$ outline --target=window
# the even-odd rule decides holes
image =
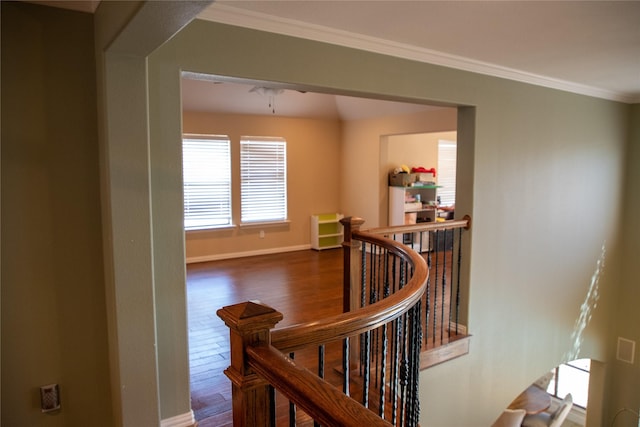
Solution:
[[[231,178],[230,167],[231,159],[229,138],[225,136],[184,136],[183,141],[183,174],[184,196],[184,224],[185,230],[194,230],[228,226],[232,224],[231,209]]]
[[[442,187],[438,189],[438,195],[441,206],[451,206],[455,204],[456,186],[456,168],[457,146],[455,141],[438,140],[438,185]]]
[[[583,408],[587,408],[590,373],[590,359],[579,359],[560,365],[553,370],[554,375],[547,389],[547,392],[558,399],[563,399],[568,393],[572,394],[573,401],[575,405]]]
[[[242,137],[240,143],[241,208],[241,220],[242,224],[260,222],[275,222],[287,220],[287,192],[286,141],[281,138],[251,137]]]

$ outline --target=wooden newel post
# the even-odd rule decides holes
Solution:
[[[245,302],[238,304],[224,307],[218,310],[217,314],[230,329],[230,352],[231,364],[225,371],[226,376],[232,381],[232,399],[233,423],[234,427],[266,427],[270,425],[271,411],[268,383],[253,372],[248,363],[245,348],[253,345],[270,343],[270,331],[284,317],[281,313],[270,307],[254,302]]]
[[[352,240],[352,233],[359,230],[362,225],[365,221],[361,218],[355,217],[346,217],[339,221],[343,224],[344,237],[342,247],[343,245],[343,312],[348,312],[357,307],[359,291],[360,261],[358,257],[361,247],[361,242]]]

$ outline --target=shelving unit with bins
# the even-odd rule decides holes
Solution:
[[[435,222],[437,215],[437,207],[435,203],[439,186],[435,185],[418,185],[414,186],[389,186],[389,204],[388,221],[390,226],[399,225],[406,225],[424,222]],[[403,238],[403,243],[425,250],[429,250],[430,246],[427,241],[420,242],[420,233],[406,233]],[[422,238],[427,239],[424,233]]]
[[[338,213],[329,213],[325,214],[311,215],[311,247],[316,250],[321,250],[341,247],[343,240],[343,227],[340,221],[343,217],[343,215]]]

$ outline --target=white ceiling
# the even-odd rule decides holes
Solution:
[[[380,100],[299,91],[294,89],[287,89],[272,98],[265,94],[250,91],[254,86],[250,84],[240,83],[219,79],[214,76],[189,75],[182,79],[182,101],[184,110],[191,111],[262,115],[273,115],[292,117],[304,117],[349,120],[356,120],[368,118],[401,115],[436,109],[441,107]]]
[[[198,17],[204,19],[349,46],[502,77],[623,102],[640,102],[640,1],[424,1],[376,0],[338,1],[296,0],[283,1],[267,0],[252,1],[236,0],[218,0]]]
[[[471,71],[627,103],[640,103],[640,1],[524,1],[338,0],[257,0],[217,0],[198,18],[336,44]],[[269,108],[269,98],[249,91],[253,87],[233,80],[213,85],[211,77],[191,76],[183,84],[183,105],[185,109],[197,111],[221,111],[249,114],[273,114],[292,116],[337,117],[348,120],[381,115],[403,114],[436,107],[308,93],[287,90],[276,97],[274,108]],[[38,3],[94,12],[100,0],[61,1],[31,0]]]

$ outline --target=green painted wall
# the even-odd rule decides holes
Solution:
[[[626,159],[626,176],[625,207],[622,225],[620,232],[623,236],[622,249],[620,253],[621,263],[621,276],[619,282],[616,309],[616,323],[609,336],[612,350],[611,357],[612,361],[609,379],[611,393],[610,400],[611,411],[624,408],[631,409],[637,413],[640,409],[640,330],[640,313],[637,304],[640,299],[640,265],[637,258],[640,253],[640,199],[640,142],[640,104],[634,104],[629,115],[629,138]],[[622,337],[636,342],[635,355],[635,363],[631,364],[615,360],[617,337]],[[629,411],[619,415],[616,426],[637,426],[638,420]]]
[[[93,39],[93,20],[92,15],[14,2],[2,2],[2,101],[1,159],[2,181],[2,272],[2,411],[0,424],[7,427],[32,426],[112,426],[103,268],[99,179],[95,67]],[[39,386],[58,382],[61,391],[62,408],[58,413],[44,414],[40,412]]]
[[[639,407],[637,363],[629,368],[612,360],[616,335],[639,340],[638,316],[632,307],[639,274],[633,254],[637,254],[638,173],[640,108],[445,68],[313,42],[200,21],[195,21],[148,58],[149,101],[143,105],[146,65],[144,56],[127,56],[126,50],[106,54],[97,73],[104,99],[97,101],[90,16],[23,4],[2,3],[2,425],[86,425],[86,419],[117,426],[111,412],[121,414],[123,425],[136,425],[136,421],[165,419],[189,412],[184,283],[184,245],[180,212],[180,169],[178,159],[180,135],[179,74],[181,69],[253,79],[288,82],[335,92],[464,105],[458,141],[464,149],[459,211],[473,215],[469,328],[474,337],[469,355],[422,373],[422,426],[488,426],[507,402],[533,378],[562,361],[604,243],[607,250],[598,306],[584,334],[580,356],[602,360],[607,371],[604,417],[591,425],[607,425],[619,406]],[[368,186],[378,180],[379,142],[355,138],[341,147],[344,213],[379,218],[381,188]],[[38,413],[37,386],[58,381],[63,389],[63,412],[52,417]],[[164,24],[153,17],[166,6],[166,15],[183,2],[149,2],[147,19],[137,21],[136,35]],[[104,135],[103,159],[107,165],[102,191],[98,184],[97,109]],[[115,265],[103,266],[99,191],[104,197],[106,258]],[[96,17],[96,31],[109,26],[108,10]],[[369,197],[367,204],[348,204],[360,197]],[[113,331],[107,335],[105,304]],[[112,374],[113,404],[108,384],[110,368]],[[135,103],[127,103],[134,90]]]
[[[573,346],[572,334],[604,245],[607,267],[598,282],[600,298],[582,338],[579,355],[607,362],[611,346],[609,327],[615,318],[616,259],[610,256],[618,246],[617,223],[622,211],[623,178],[629,109],[628,105],[336,46],[196,20],[149,57],[149,80],[153,111],[150,116],[152,153],[175,151],[179,143],[180,119],[176,113],[179,100],[174,89],[180,70],[298,84],[306,88],[350,94],[379,95],[402,100],[434,101],[467,106],[460,119],[459,143],[464,147],[462,182],[473,183],[459,192],[461,210],[473,216],[470,282],[469,330],[474,336],[469,355],[422,373],[422,424],[440,426],[488,426],[515,395],[538,376],[562,361]],[[381,192],[378,183],[379,140],[358,140],[342,146],[343,207],[346,214],[378,218]],[[159,217],[154,215],[153,226],[164,226],[162,238],[173,243],[180,241],[179,212],[165,204]],[[155,163],[152,156],[152,169],[163,170],[162,181],[154,181],[152,194],[164,194],[180,177],[165,174],[175,168],[174,161]],[[157,288],[169,306],[157,306],[158,312],[170,312],[173,305],[183,303],[179,289]],[[162,246],[164,260],[179,259],[184,249],[154,238],[154,244]],[[182,279],[177,275],[164,277],[168,283]],[[356,204],[356,198],[368,200],[366,206]],[[605,421],[612,411],[605,405]]]

